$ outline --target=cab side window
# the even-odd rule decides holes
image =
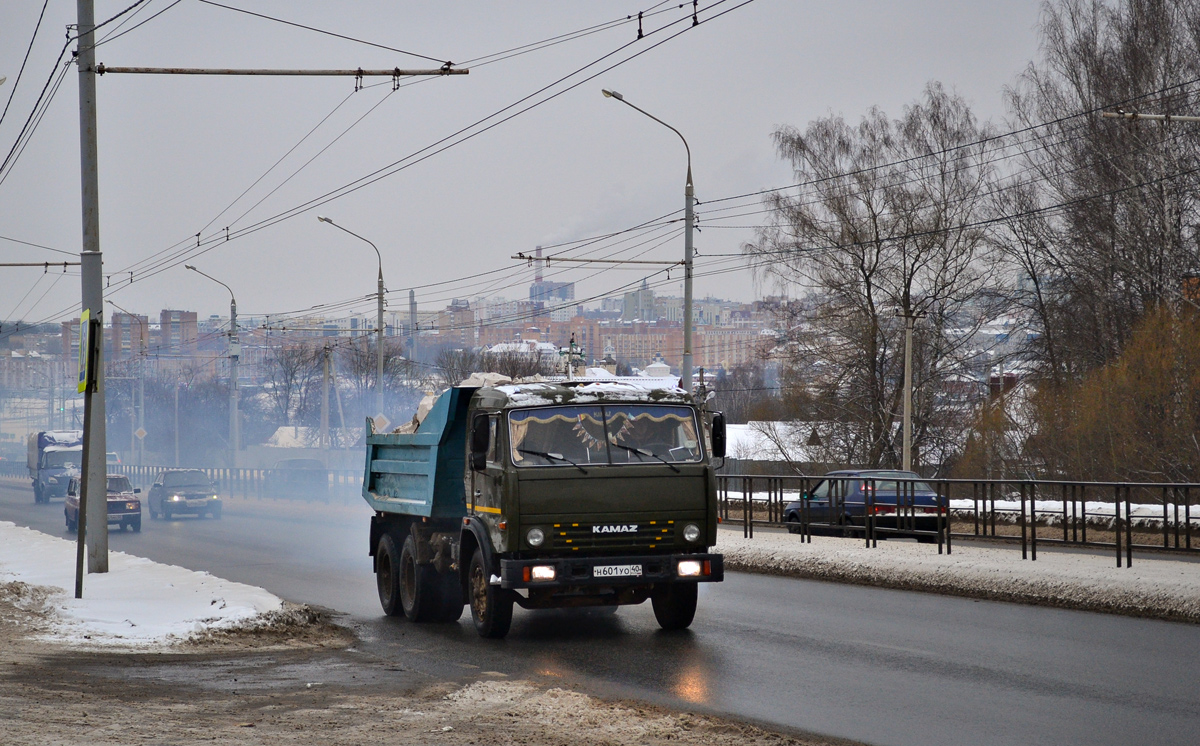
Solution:
[[[495,464],[500,463],[500,451],[498,442],[499,430],[499,415],[494,414],[489,416],[489,445],[487,455],[487,462]]]

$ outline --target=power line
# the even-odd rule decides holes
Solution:
[[[3,112],[4,113],[0,113],[0,123],[1,125],[8,111],[20,82],[43,19],[49,0],[45,0],[37,21],[18,74],[15,79]]]
[[[310,26],[255,12],[207,0],[198,0],[204,4],[218,7],[286,25],[382,49],[439,63],[443,63],[447,66],[453,65],[449,61],[364,40]]]
[[[119,29],[124,25],[124,22],[110,33],[97,42],[94,46],[97,47],[115,40],[133,31],[160,16],[178,5],[183,0],[175,0],[170,5],[124,31],[118,33]],[[132,20],[132,15],[129,20]]]

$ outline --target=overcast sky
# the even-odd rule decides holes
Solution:
[[[106,75],[98,80],[102,251],[115,302],[132,312],[156,314],[161,307],[228,314],[228,293],[182,265],[189,262],[234,288],[242,315],[277,313],[362,299],[331,314],[374,310],[376,259],[369,245],[315,219],[324,214],[379,246],[391,308],[407,307],[407,289],[415,285],[423,311],[481,294],[525,298],[532,273],[510,254],[629,229],[682,208],[686,154],[671,131],[599,92],[608,87],[683,132],[691,147],[700,218],[696,293],[746,301],[768,292],[735,260],[705,256],[736,253],[764,217],[755,205],[718,213],[703,202],[789,184],[792,171],[774,152],[770,134],[781,125],[800,126],[833,112],[855,121],[872,105],[896,116],[934,79],[964,96],[980,118],[1002,121],[1002,91],[1037,53],[1038,1],[975,3],[945,0],[811,2],[800,0],[703,0],[700,19],[737,8],[691,29],[691,5],[620,2],[317,2],[310,0],[221,0],[225,4],[442,60],[462,62],[603,24],[593,33],[507,59],[473,62],[468,76],[426,78],[393,92],[390,79],[371,79],[356,93],[353,79]],[[162,15],[97,48],[97,60],[111,66],[298,68],[437,68],[428,60],[335,38],[192,0],[147,0],[117,34],[169,7]],[[16,164],[0,184],[0,235],[73,253],[81,247],[77,74],[72,67]],[[51,72],[76,12],[71,0],[51,0],[22,78],[0,132],[0,158],[7,155]],[[40,320],[78,315],[78,273],[40,278],[41,270],[0,268],[0,319]],[[588,65],[587,69],[504,113],[510,115],[644,50],[650,50],[502,124],[325,204],[297,208],[396,163]],[[0,103],[8,100],[43,4],[34,0],[5,0],[0,12]],[[682,257],[683,240],[677,223],[629,239],[548,251],[667,261]],[[576,280],[578,299],[614,293],[656,271],[656,267],[551,266],[546,279]],[[0,239],[2,261],[62,261],[65,255]],[[652,277],[660,293],[681,294],[680,272]],[[134,0],[98,0],[96,21],[109,18]],[[636,21],[609,23],[652,7],[639,42]]]

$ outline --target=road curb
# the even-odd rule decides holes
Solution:
[[[747,546],[717,546],[724,556],[725,570],[928,593],[1155,619],[1196,624],[1200,623],[1200,597],[1183,592],[1173,593],[1160,588],[1116,588],[1111,585],[1089,583],[1077,578],[1023,576],[1016,573],[962,571],[952,565],[953,559],[933,554],[932,558],[943,557],[944,567],[896,568],[881,566],[892,558],[880,551],[876,561],[868,563],[838,555],[838,549],[823,553],[812,544],[797,545],[798,552],[780,551],[776,548],[753,547],[755,541],[736,538]],[[1037,572],[1038,568],[1026,562],[1024,567],[1018,566],[1023,573]],[[1114,573],[1131,572],[1114,568]],[[1200,568],[1191,564],[1194,573]]]

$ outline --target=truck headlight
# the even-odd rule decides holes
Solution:
[[[530,529],[527,533],[526,538],[529,545],[537,548],[543,544],[545,537],[543,530],[535,527]],[[552,572],[550,580],[553,576]]]
[[[688,542],[696,542],[700,537],[700,528],[695,524],[687,524],[683,531],[683,537]]]
[[[171,501],[176,502],[180,501],[184,499],[182,496],[178,495],[172,495],[170,499]]]
[[[677,569],[678,576],[683,577],[697,577],[701,575],[701,562],[694,560],[683,560],[678,562]]]
[[[554,566],[540,565],[531,567],[531,576],[533,581],[553,581],[556,576],[556,572]]]

